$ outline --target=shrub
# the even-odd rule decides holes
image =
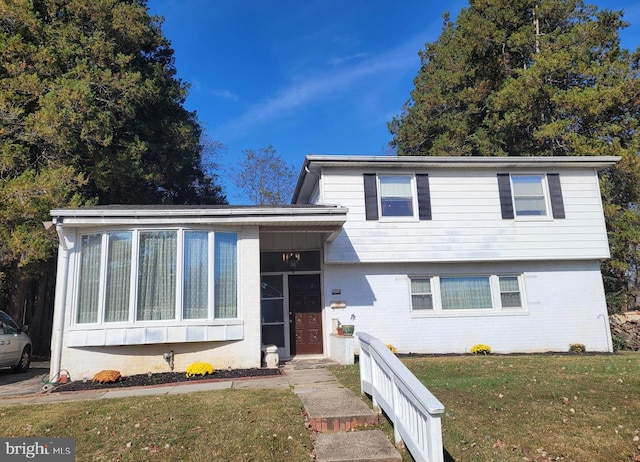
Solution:
[[[574,353],[582,353],[586,352],[586,349],[584,344],[579,343],[569,344],[569,352]]]
[[[102,370],[94,375],[91,382],[98,383],[113,383],[121,381],[122,377],[119,371],[113,370]]]
[[[618,335],[613,335],[612,338],[613,348],[614,352],[630,349],[631,349],[624,338]]]
[[[393,354],[397,354],[397,349],[391,344],[386,344],[386,346]]]
[[[199,376],[204,376],[209,375],[214,373],[215,371],[212,365],[208,363],[202,362],[197,362],[188,366],[186,372],[186,377]]]
[[[480,354],[487,355],[491,353],[491,349],[490,346],[483,344],[476,344],[471,348],[471,352],[475,354]]]

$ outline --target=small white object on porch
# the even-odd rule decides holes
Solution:
[[[276,345],[268,344],[270,345],[263,345],[262,350],[264,354],[264,359],[266,367],[272,369],[278,367],[279,362],[279,358],[278,349]]]

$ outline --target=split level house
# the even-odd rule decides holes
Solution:
[[[614,166],[617,157],[455,157],[307,156],[302,167],[291,205],[278,207],[234,206],[136,206],[114,205],[50,211],[60,238],[50,374],[63,370],[75,380],[89,378],[102,369],[117,369],[124,375],[168,370],[168,357],[178,372],[197,361],[209,362],[216,368],[260,368],[265,344],[277,346],[280,359],[301,355],[334,356],[341,347],[335,326],[353,324],[356,332],[367,332],[404,353],[468,353],[474,344],[485,343],[498,353],[568,351],[570,343],[583,343],[588,351],[613,351],[599,261],[610,257],[597,171]]]

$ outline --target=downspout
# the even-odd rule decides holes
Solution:
[[[57,269],[52,338],[51,351],[50,374],[50,379],[52,383],[57,383],[59,377],[63,344],[63,334],[67,293],[69,258],[69,248],[61,226],[63,220],[59,218],[56,224],[56,229],[59,239],[59,245]]]

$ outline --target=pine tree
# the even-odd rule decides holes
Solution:
[[[49,209],[94,204],[123,203],[223,203],[226,199],[210,174],[205,174],[202,163],[201,128],[194,113],[183,108],[188,86],[177,78],[172,49],[161,31],[161,19],[150,16],[144,0],[0,0],[0,290],[0,307],[16,312],[22,309],[24,298],[35,298],[30,281],[47,280],[41,272],[48,269],[56,247],[55,235],[46,233],[41,223],[49,218]]]
[[[623,158],[616,167],[602,174],[602,189],[613,257],[602,265],[611,310],[633,307],[639,288],[635,269],[640,263],[640,251],[634,227],[640,220],[638,204],[640,200],[639,128],[640,92],[639,65],[640,49],[633,54],[620,47],[619,31],[626,26],[620,11],[600,10],[579,0],[471,0],[453,23],[446,14],[441,37],[420,52],[422,65],[415,80],[415,87],[401,114],[388,124],[393,137],[392,144],[400,155],[560,156],[581,155],[614,155]]]

